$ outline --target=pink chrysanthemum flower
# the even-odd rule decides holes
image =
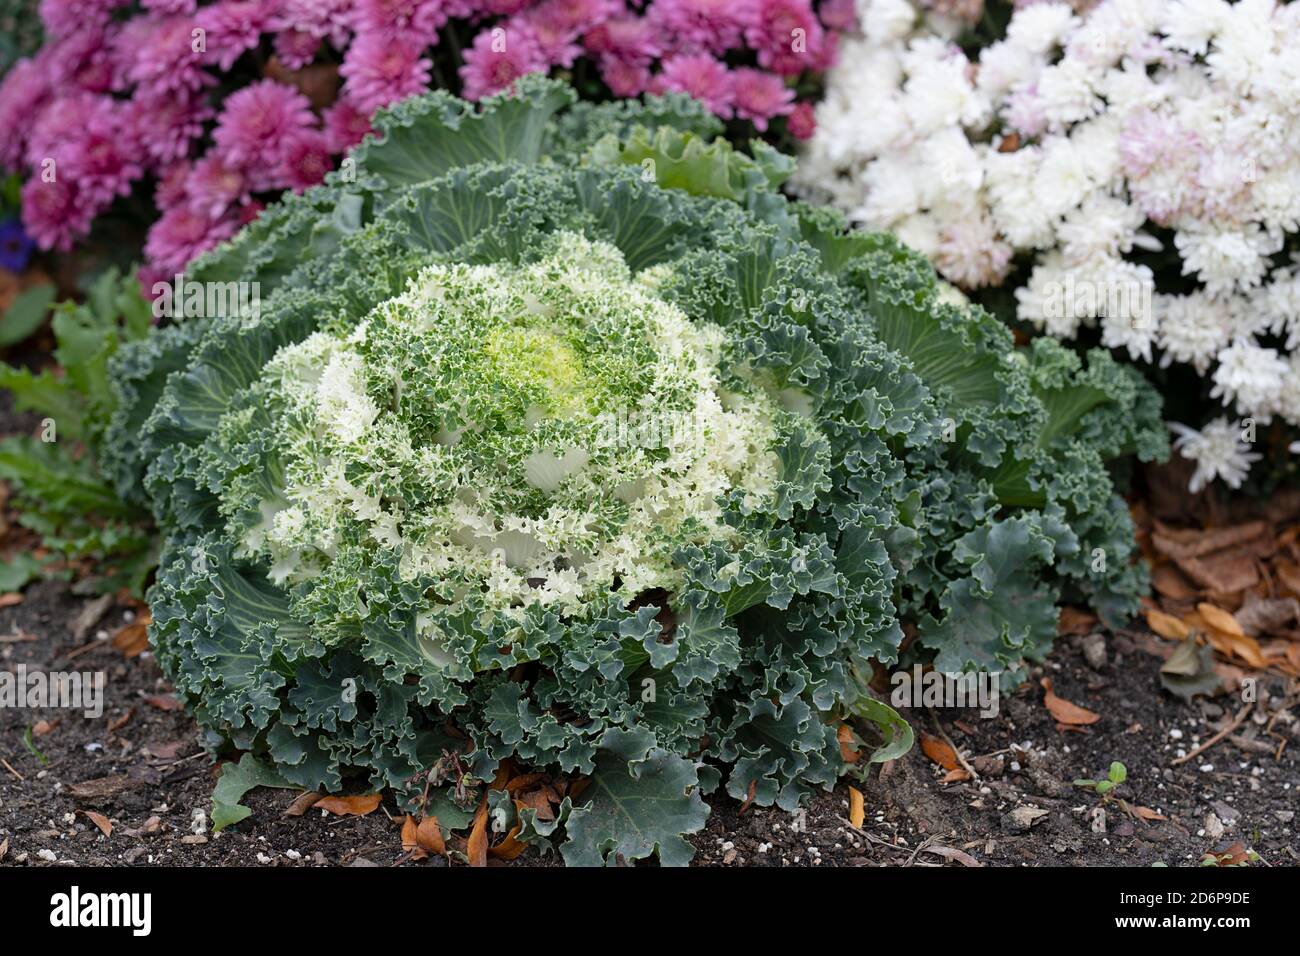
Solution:
[[[770,118],[789,114],[793,108],[794,91],[785,85],[781,78],[774,74],[750,68],[738,68],[733,73],[733,101],[737,117],[751,120],[758,131],[766,131]]]
[[[253,190],[252,179],[241,166],[227,162],[218,151],[213,151],[195,164],[185,184],[186,201],[200,212],[213,219],[218,219],[231,208],[249,201]]]
[[[816,132],[816,119],[814,109],[810,103],[801,102],[795,104],[788,117],[786,127],[792,136],[800,140],[810,140]]]
[[[182,271],[194,258],[232,236],[240,225],[235,216],[213,218],[190,204],[181,204],[165,212],[149,231],[145,246],[145,254],[155,270],[160,270],[163,276]]]
[[[127,106],[127,121],[134,129],[142,149],[152,161],[164,165],[188,156],[193,143],[203,135],[206,125],[216,114],[202,97],[186,92],[159,95],[146,92],[138,94]]]
[[[297,133],[286,142],[282,155],[281,174],[286,185],[297,193],[321,183],[332,167],[331,158],[325,135],[317,130],[305,130]]]
[[[548,65],[537,42],[529,30],[520,26],[486,28],[477,35],[470,49],[466,52],[460,72],[466,98],[475,100],[507,89],[520,77],[529,73],[546,71]]]
[[[833,49],[808,0],[756,0],[757,8],[746,26],[745,39],[756,50],[759,65],[782,75],[798,75],[804,71],[825,69],[833,58]]]
[[[356,0],[352,18],[358,35],[381,34],[388,36],[403,36],[419,40],[423,46],[436,44],[438,31],[448,19],[448,14],[440,0]]]
[[[130,0],[40,0],[38,12],[47,34],[56,38],[65,37],[79,31],[91,28],[99,29],[108,25],[113,9],[127,4]]]
[[[324,130],[328,147],[332,153],[344,152],[362,141],[366,135],[372,131],[369,115],[361,110],[346,98],[340,98],[336,103],[326,110],[323,115]]]
[[[278,11],[271,24],[272,30],[295,30],[307,32],[323,39],[328,39],[337,49],[344,49],[351,34],[353,0],[278,0]]]
[[[652,83],[652,91],[658,93],[673,91],[686,93],[703,103],[710,111],[723,118],[730,118],[732,114],[732,76],[723,63],[706,54],[686,54],[671,57],[663,61],[662,72],[655,77]]]
[[[298,70],[310,64],[318,53],[322,42],[321,38],[307,31],[293,29],[283,31],[277,34],[274,41],[275,56],[283,66],[291,70]]]
[[[167,209],[186,201],[188,193],[188,183],[194,166],[188,161],[178,161],[165,168],[159,177],[154,194],[155,204],[161,209]]]
[[[65,144],[77,142],[83,131],[94,121],[99,110],[104,103],[113,101],[88,93],[77,93],[48,102],[32,123],[27,139],[26,162],[36,170],[40,170],[48,159],[55,158]]]
[[[201,89],[214,81],[202,71],[201,53],[194,49],[195,41],[192,32],[195,28],[194,18],[186,14],[163,18],[138,17],[126,22],[110,41],[123,83],[140,85],[154,92]]]
[[[584,47],[590,52],[643,64],[648,64],[663,53],[656,29],[646,18],[626,16],[607,20],[592,27],[583,36]]]
[[[828,29],[850,33],[858,32],[859,28],[856,7],[854,0],[823,0],[818,9],[818,14],[823,25]]]
[[[755,0],[654,0],[646,12],[647,20],[676,40],[674,46],[686,52],[706,51],[719,54],[741,45],[745,29],[755,16]]]
[[[181,14],[193,14],[197,6],[197,0],[141,0],[142,5],[145,9],[155,13],[166,15]]]
[[[346,80],[345,95],[363,110],[370,112],[423,90],[429,84],[431,61],[420,56],[424,46],[414,38],[379,34],[360,35],[348,50],[339,72]]]
[[[0,86],[0,167],[15,169],[23,157],[29,133],[35,121],[49,100],[50,90],[47,71],[35,60],[21,60],[13,68]]]
[[[213,135],[213,141],[232,162],[250,166],[255,164],[272,165],[278,158],[279,143],[298,131],[310,127],[314,121],[309,102],[305,96],[293,88],[272,80],[262,80],[236,92],[226,99],[223,111]]]
[[[520,12],[529,6],[532,0],[481,0],[482,13],[500,16],[510,16]]]
[[[79,196],[76,186],[64,179],[47,182],[35,175],[24,185],[21,195],[22,218],[25,230],[41,249],[71,250],[74,240],[88,234],[94,216],[101,210]]]
[[[262,32],[268,30],[271,19],[271,6],[263,0],[225,0],[200,9],[196,18],[196,26],[206,32],[204,62],[216,64],[221,71],[228,71],[244,53],[258,46]]]
[[[614,95],[620,97],[631,97],[640,95],[648,90],[651,84],[651,74],[648,66],[635,60],[609,55],[602,55],[598,61],[601,78]]]
[[[139,145],[124,123],[121,110],[109,98],[99,98],[101,102],[88,123],[53,151],[59,176],[66,177],[76,183],[80,200],[96,206],[107,207],[116,197],[130,194],[131,184],[143,174],[142,166],[133,158],[139,154]]]

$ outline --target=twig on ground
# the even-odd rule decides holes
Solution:
[[[1177,766],[1194,759],[1228,736],[1239,727],[1254,707],[1254,702],[1245,705],[1237,714],[1230,723],[1203,744],[1187,754],[1172,761],[1172,766]]]
[[[931,722],[939,736],[949,745],[961,767],[969,773],[974,781],[980,781],[980,775],[963,755],[960,750],[942,727],[937,715],[933,711],[929,711]]]
[[[21,782],[25,781],[25,778],[8,763],[4,758],[0,758],[0,763],[15,777]]]

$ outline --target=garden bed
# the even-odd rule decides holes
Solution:
[[[980,773],[980,780],[950,783],[919,746],[857,786],[865,798],[865,823],[859,831],[848,824],[848,779],[796,816],[769,808],[745,808],[725,795],[712,797],[708,828],[693,838],[696,865],[894,866],[1195,865],[1205,852],[1242,844],[1270,865],[1294,865],[1299,858],[1294,816],[1300,785],[1300,752],[1295,745],[1296,725],[1285,716],[1273,722],[1272,737],[1250,717],[1234,736],[1255,739],[1252,749],[1224,740],[1193,760],[1174,767],[1173,761],[1208,740],[1240,704],[1233,700],[1185,704],[1160,690],[1157,658],[1141,649],[1153,637],[1106,635],[1106,662],[1097,669],[1087,663],[1080,638],[1063,639],[1054,658],[987,720],[970,711],[935,711],[939,724]],[[405,860],[399,834],[400,813],[390,798],[366,816],[337,816],[313,809],[298,817],[283,817],[296,792],[257,788],[246,797],[252,816],[216,836],[207,824],[217,771],[198,743],[198,727],[174,702],[151,654],[126,658],[107,636],[125,624],[122,608],[111,608],[81,642],[71,630],[88,602],[59,581],[28,587],[23,603],[0,611],[0,654],[5,669],[104,671],[107,676],[103,716],[95,721],[68,710],[0,709],[0,753],[13,769],[0,768],[0,844],[8,843],[2,865],[112,865],[389,866]],[[1057,694],[1102,716],[1082,731],[1061,731],[1043,704],[1040,675],[1050,675]],[[1105,805],[1105,833],[1089,813],[1103,802],[1070,781],[1102,774],[1113,760],[1126,764],[1128,779]],[[1118,797],[1168,818],[1146,822],[1123,812]],[[936,731],[928,711],[904,711],[918,733]],[[53,728],[31,740],[45,764],[22,743],[27,728]],[[511,865],[557,863],[530,850]],[[112,835],[104,837],[91,812],[111,822]],[[1264,680],[1260,689],[1280,695],[1281,683]],[[444,865],[437,857],[414,865]]]

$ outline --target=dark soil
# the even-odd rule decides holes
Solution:
[[[1160,690],[1155,659],[1124,636],[1111,636],[1104,665],[1091,669],[1074,638],[1063,638],[1049,665],[1002,703],[1000,715],[982,720],[975,711],[905,712],[916,728],[934,732],[934,717],[980,773],[980,779],[951,784],[919,748],[855,785],[865,796],[866,820],[861,831],[849,826],[847,781],[798,814],[742,806],[728,797],[713,796],[710,824],[695,840],[698,865],[910,865],[1195,865],[1205,852],[1239,841],[1272,866],[1300,862],[1294,815],[1300,801],[1300,726],[1286,709],[1282,681],[1261,680],[1257,711],[1234,734],[1192,761],[1173,767],[1171,761],[1209,739],[1242,705],[1234,698],[1188,705]],[[286,790],[256,789],[245,798],[252,816],[215,837],[208,825],[216,769],[199,745],[196,725],[173,702],[161,673],[148,653],[127,660],[108,638],[125,620],[122,608],[112,607],[81,643],[71,633],[75,618],[89,602],[60,581],[30,585],[21,604],[0,610],[1,669],[103,671],[106,677],[104,713],[96,720],[72,710],[0,709],[0,816],[1,865],[392,865],[403,858],[392,800],[365,817],[337,817],[315,809],[296,819],[281,816],[296,794]],[[1060,731],[1042,703],[1041,673],[1051,675],[1058,695],[1102,715],[1082,732]],[[1102,777],[1113,760],[1126,764],[1128,779],[1109,802],[1069,784],[1075,777]],[[1124,812],[1118,797],[1168,818],[1147,823]],[[529,850],[512,865],[556,862]],[[112,836],[104,836],[87,811],[111,820]],[[406,865],[446,865],[441,859]]]

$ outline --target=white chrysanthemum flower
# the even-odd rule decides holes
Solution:
[[[1230,294],[1235,290],[1247,291],[1260,283],[1269,265],[1268,257],[1281,249],[1282,237],[1269,235],[1255,223],[1239,228],[1220,228],[1212,227],[1178,230],[1173,240],[1183,260],[1183,275],[1195,275],[1205,284],[1207,292],[1212,296]]]
[[[1020,8],[1012,18],[1007,29],[1007,41],[1035,54],[1043,54],[1060,43],[1062,39],[1078,22],[1071,7],[1065,3],[1047,2]]]
[[[1197,465],[1188,487],[1193,494],[1198,493],[1214,480],[1221,479],[1232,488],[1238,488],[1248,473],[1252,463],[1263,456],[1253,451],[1242,438],[1241,430],[1222,417],[1204,426],[1199,432],[1181,423],[1169,423],[1176,436],[1173,447],[1184,457]]]
[[[858,21],[866,38],[877,44],[883,44],[902,39],[910,33],[918,18],[917,9],[907,0],[859,0],[857,7]]]
[[[1227,346],[1233,336],[1232,317],[1225,303],[1198,292],[1186,295],[1155,296],[1154,308],[1159,320],[1159,346],[1163,353],[1160,367],[1167,367],[1174,362],[1191,365],[1200,375],[1204,375],[1221,349]]]
[[[1219,353],[1219,363],[1213,375],[1214,386],[1210,393],[1212,398],[1220,398],[1225,406],[1234,402],[1241,409],[1266,421],[1276,411],[1285,381],[1291,370],[1275,349],[1262,347],[1251,341],[1239,340]]]
[[[1205,55],[1210,42],[1224,26],[1229,12],[1229,4],[1223,0],[1172,0],[1164,10],[1160,20],[1160,30],[1165,35],[1164,43],[1167,47],[1198,55]]]

